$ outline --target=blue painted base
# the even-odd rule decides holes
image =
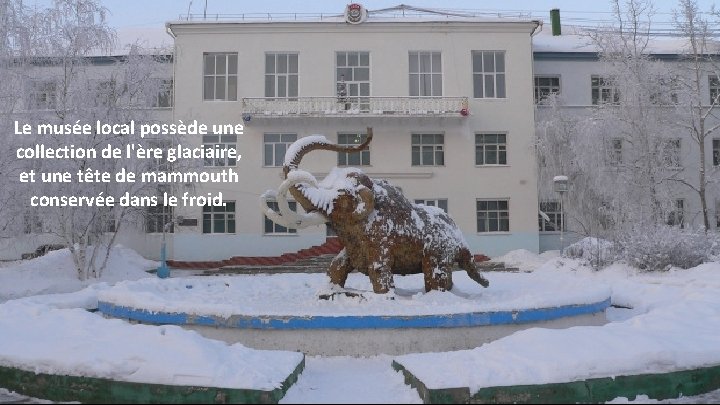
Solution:
[[[154,312],[148,310],[115,305],[107,302],[99,301],[99,311],[108,316],[139,321],[150,324],[195,325],[247,329],[292,330],[342,329],[387,329],[410,328],[448,328],[519,324],[548,321],[575,316],[600,313],[610,306],[610,297],[603,301],[589,304],[573,305],[549,308],[530,309],[515,311],[479,312],[439,315],[395,316],[263,316],[234,315],[229,317],[192,315],[184,313]]]

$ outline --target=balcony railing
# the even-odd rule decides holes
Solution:
[[[350,116],[405,117],[429,116],[458,117],[467,115],[468,101],[467,97],[443,97],[421,98],[399,97],[349,97],[345,98],[333,97],[301,97],[289,99],[254,98],[242,98],[242,113],[254,117],[346,117]]]

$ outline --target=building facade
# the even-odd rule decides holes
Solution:
[[[184,139],[189,147],[218,144],[235,146],[242,157],[235,161],[221,160],[203,162],[205,171],[220,171],[232,167],[241,175],[238,183],[192,185],[196,195],[221,193],[226,207],[177,207],[176,214],[185,218],[172,237],[171,257],[177,260],[214,260],[237,256],[272,256],[322,243],[330,231],[322,227],[297,231],[270,223],[259,210],[259,195],[280,185],[284,152],[293,141],[318,133],[337,143],[353,145],[361,142],[368,126],[373,128],[374,138],[367,153],[349,155],[318,151],[306,156],[301,166],[321,178],[334,166],[357,166],[373,178],[385,178],[402,188],[408,199],[445,208],[462,230],[473,252],[496,256],[517,248],[538,251],[537,193],[532,90],[532,36],[539,22],[526,20],[484,20],[468,18],[370,19],[360,24],[348,24],[341,18],[317,21],[209,22],[175,22],[167,24],[168,31],[175,39],[175,104],[173,120],[196,120],[209,124],[244,124],[243,134],[216,134]],[[180,185],[174,192],[182,195],[186,190]]]

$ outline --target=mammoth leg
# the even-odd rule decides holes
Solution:
[[[352,272],[353,268],[344,248],[332,261],[329,268],[327,273],[330,279],[331,283],[340,287],[344,287],[348,276],[350,272]]]
[[[392,289],[394,289],[394,281],[391,269],[385,261],[379,261],[375,262],[372,262],[368,268],[368,275],[373,286],[373,291],[378,294],[384,294],[388,292]]]
[[[448,291],[452,289],[452,266],[447,263],[442,263],[432,256],[427,255],[423,257],[422,267],[424,276],[426,293],[432,290],[444,291]]]

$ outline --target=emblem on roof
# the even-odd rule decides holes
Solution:
[[[363,22],[367,19],[368,14],[366,9],[360,4],[356,3],[352,3],[347,5],[345,12],[345,19],[347,23],[352,24],[359,24]]]

